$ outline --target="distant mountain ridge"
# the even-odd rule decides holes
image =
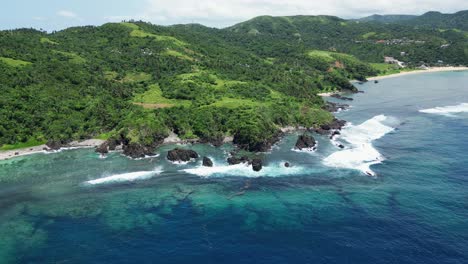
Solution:
[[[400,24],[404,24],[413,26],[418,27],[433,28],[444,29],[457,29],[461,30],[468,31],[468,10],[464,10],[451,14],[446,14],[439,12],[435,11],[431,11],[419,16],[407,15],[374,15],[362,18],[356,20],[354,21],[367,22],[393,23]]]
[[[389,23],[393,23],[411,20],[418,17],[419,16],[413,15],[383,15],[375,14],[373,15],[357,19],[354,21],[369,22],[374,22]]]

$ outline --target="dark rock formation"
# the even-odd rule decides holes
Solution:
[[[108,145],[108,141],[105,142],[98,146],[95,150],[97,153],[103,154],[107,154],[109,152]]]
[[[203,156],[203,166],[208,167],[213,167],[213,163],[211,159],[205,156],[204,158]]]
[[[374,83],[377,84],[380,82],[377,80],[375,80]]]
[[[224,136],[222,135],[218,135],[216,136],[201,138],[200,143],[207,143],[211,144],[216,147],[219,147],[224,144]]]
[[[252,160],[252,169],[257,172],[261,170],[262,168],[262,160],[258,158],[256,158]]]
[[[334,134],[336,135],[336,130],[341,130],[342,127],[346,125],[346,121],[344,120],[340,120],[335,118],[334,120],[327,124],[322,125],[318,128],[313,129],[313,131],[321,135],[325,135],[330,134],[332,130],[335,130]]]
[[[290,163],[289,162],[285,162],[284,165],[287,169],[288,168],[290,167]]]
[[[344,149],[346,147],[344,145],[340,144],[337,146],[341,149]]]
[[[251,163],[251,159],[246,156],[241,156],[243,157],[239,158],[234,155],[228,158],[227,161],[229,165],[234,165],[242,163]]]
[[[321,109],[327,110],[326,111],[334,113],[334,112],[338,112],[340,110],[344,110],[348,108],[350,106],[346,104],[339,104],[331,102],[327,102],[325,106]]]
[[[58,150],[63,147],[66,146],[67,142],[60,140],[49,140],[46,144],[46,145],[48,148],[48,150]]]
[[[234,165],[242,163],[240,159],[234,156],[233,157],[229,157],[227,160],[228,164],[230,165]]]
[[[279,141],[281,137],[284,134],[279,130],[270,138],[262,140],[264,141],[254,142],[255,143],[250,142],[239,134],[234,134],[233,143],[237,145],[239,148],[253,152],[265,152],[269,151],[274,144],[278,141]]]
[[[340,135],[342,134],[338,131],[333,131],[333,132],[330,137],[330,139],[333,139],[335,136]]]
[[[176,149],[169,151],[167,155],[167,159],[171,161],[181,161],[186,162],[191,160],[192,159],[196,159],[199,157],[198,153],[192,150],[180,149],[176,148]]]
[[[315,139],[311,136],[304,134],[302,135],[300,135],[297,140],[295,146],[295,148],[300,150],[305,149],[310,149],[315,148],[316,144],[316,143]]]
[[[331,97],[336,98],[342,100],[351,101],[355,100],[352,98],[343,96],[339,94],[332,94]]]
[[[126,145],[123,145],[123,154],[132,158],[143,158],[146,156],[151,156],[155,155],[154,151],[154,147],[142,145],[143,144],[134,143],[130,143]]]

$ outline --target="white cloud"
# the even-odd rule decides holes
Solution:
[[[76,14],[73,12],[66,10],[61,10],[57,12],[57,16],[58,15],[62,17],[71,18],[78,18],[77,14]]]
[[[225,1],[213,0],[175,0],[171,1],[163,0],[147,0],[147,5],[144,12],[135,18],[163,24],[196,22],[214,26],[223,26],[262,15],[334,15],[346,18],[355,17],[362,17],[376,13],[383,14],[421,14],[428,11],[433,10],[444,12],[453,12],[464,9],[468,9],[468,0],[462,0],[371,0],[291,0],[287,1],[281,0],[229,0]]]

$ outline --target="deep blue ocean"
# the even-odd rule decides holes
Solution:
[[[468,103],[468,72],[445,72],[410,75],[357,85],[364,93],[354,94],[350,109],[336,114],[350,123],[336,140],[331,141],[325,136],[314,135],[319,142],[317,152],[301,152],[292,150],[298,133],[288,135],[269,152],[262,154],[266,164],[262,172],[256,173],[243,165],[227,166],[226,160],[230,145],[219,148],[203,145],[184,146],[212,158],[216,166],[210,169],[201,167],[201,160],[185,164],[172,164],[165,159],[167,151],[175,146],[165,146],[158,150],[161,156],[139,160],[131,160],[115,152],[103,159],[91,149],[66,150],[59,153],[30,155],[0,162],[0,263],[296,263],[468,263]],[[284,168],[284,162],[292,163],[290,168]],[[336,144],[343,144],[345,149],[338,148]]]

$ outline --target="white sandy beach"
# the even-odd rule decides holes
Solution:
[[[403,76],[408,75],[426,73],[440,72],[457,71],[468,71],[468,67],[461,67],[463,66],[457,67],[454,66],[450,67],[435,67],[429,68],[425,70],[418,70],[402,72],[388,75],[371,77],[367,78],[368,81],[382,80],[385,79]],[[321,93],[317,95],[324,97],[328,97],[334,94],[339,93],[337,92],[329,92],[325,93]]]
[[[33,154],[40,153],[44,153],[47,148],[46,144],[27,148],[4,151],[0,151],[0,160],[4,160],[16,157]],[[104,142],[104,140],[94,139],[90,139],[88,140],[83,141],[77,142],[79,141],[73,141],[65,147],[70,148],[93,148],[98,146]]]
[[[403,72],[398,73],[389,75],[372,77],[366,78],[370,81],[379,80],[390,78],[398,77],[408,75],[424,73],[440,72],[453,71],[467,71],[468,67],[433,67],[425,70],[418,70]]]

